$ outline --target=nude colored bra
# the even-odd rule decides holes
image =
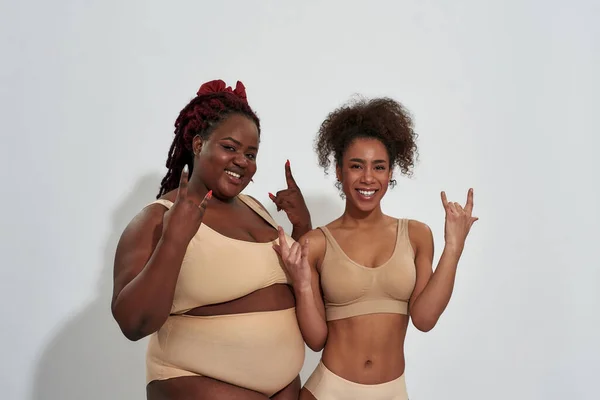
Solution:
[[[197,233],[190,242],[183,260],[175,291],[171,314],[181,314],[198,307],[230,301],[247,295],[255,291],[278,283],[292,284],[277,254],[271,246],[279,239],[264,243],[251,242],[230,238],[221,234],[202,223]],[[271,216],[256,202],[249,196],[241,194],[237,197],[274,227],[278,226]],[[167,200],[161,199],[154,201],[170,209],[173,203]],[[289,246],[293,244],[293,239],[286,235]]]
[[[350,259],[342,249],[326,227],[319,228],[325,235],[327,242],[326,252],[322,264],[320,277],[326,311],[326,319],[329,321],[367,314],[382,313],[408,314],[408,302],[413,292],[416,279],[416,272],[414,260],[414,252],[409,239],[407,219],[398,219],[398,225],[396,243],[392,256],[382,265],[372,268],[363,266]]]
[[[192,316],[184,313],[189,310],[200,306],[230,301],[277,283],[290,284],[279,257],[272,247],[279,239],[264,243],[249,242],[226,237],[203,223],[189,244],[183,260],[175,291],[171,314],[160,329],[150,336],[146,356],[146,383],[186,376],[201,376],[259,392],[270,397],[291,383],[303,367],[305,346],[298,324],[294,307],[283,310],[206,316]],[[276,223],[266,211],[249,196],[239,195],[239,199],[273,226],[277,227]],[[155,201],[170,209],[172,203],[165,200]],[[291,246],[293,240],[287,235],[286,239]]]

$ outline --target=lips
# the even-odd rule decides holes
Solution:
[[[378,190],[372,189],[355,189],[361,198],[366,199],[372,199],[377,191]]]
[[[235,172],[230,170],[225,170],[225,172],[226,174],[238,179],[242,179],[241,178],[243,175],[240,173]]]
[[[242,184],[244,175],[243,173],[235,171],[230,169],[226,169],[225,172],[226,178],[229,183],[236,186]]]

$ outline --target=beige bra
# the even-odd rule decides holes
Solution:
[[[278,243],[278,239],[264,243],[250,242],[226,237],[202,223],[200,228],[190,242],[183,260],[175,291],[171,314],[181,314],[198,307],[230,301],[247,295],[255,291],[278,283],[291,284],[291,280],[286,274],[279,257],[272,247],[273,243]],[[275,228],[278,226],[271,216],[255,201],[251,197],[241,194],[237,197],[245,204]],[[168,200],[160,199],[154,202],[169,208],[174,204]],[[289,246],[294,242],[292,238],[286,235]]]
[[[327,321],[348,318],[360,315],[379,313],[385,313],[408,314],[408,302],[414,289],[416,278],[416,272],[414,260],[414,252],[409,239],[407,219],[398,219],[398,225],[396,243],[392,256],[382,265],[372,268],[363,266],[350,259],[342,249],[326,227],[319,228],[325,235],[327,242],[326,252],[321,267],[320,281],[323,292],[326,311],[326,317]]]

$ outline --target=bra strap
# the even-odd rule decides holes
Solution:
[[[276,229],[280,226],[265,209],[256,201],[252,197],[242,194],[238,194],[238,198],[243,202],[250,208]]]
[[[173,206],[173,203],[171,201],[164,199],[159,199],[155,201],[149,204],[149,205],[156,204],[160,204],[169,209]]]

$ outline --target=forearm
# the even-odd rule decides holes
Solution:
[[[324,310],[322,306],[322,301],[319,293],[314,293],[311,286],[299,288],[294,288],[296,300],[296,312],[299,326],[306,344],[314,351],[320,351],[324,346],[327,336],[327,328]]]
[[[294,224],[291,236],[295,241],[299,241],[301,237],[307,233],[312,230],[312,224],[310,220],[309,220],[307,224],[303,224],[295,225]]]
[[[449,303],[453,291],[458,263],[462,252],[462,248],[457,246],[447,246],[444,249],[436,269],[426,286],[416,300],[411,310],[413,321],[418,328],[426,331],[433,328]]]
[[[141,272],[124,287],[115,299],[113,306],[113,314],[124,333],[130,340],[137,340],[154,332],[162,326],[170,313],[177,281],[187,246],[186,244],[161,237],[151,257]]]

